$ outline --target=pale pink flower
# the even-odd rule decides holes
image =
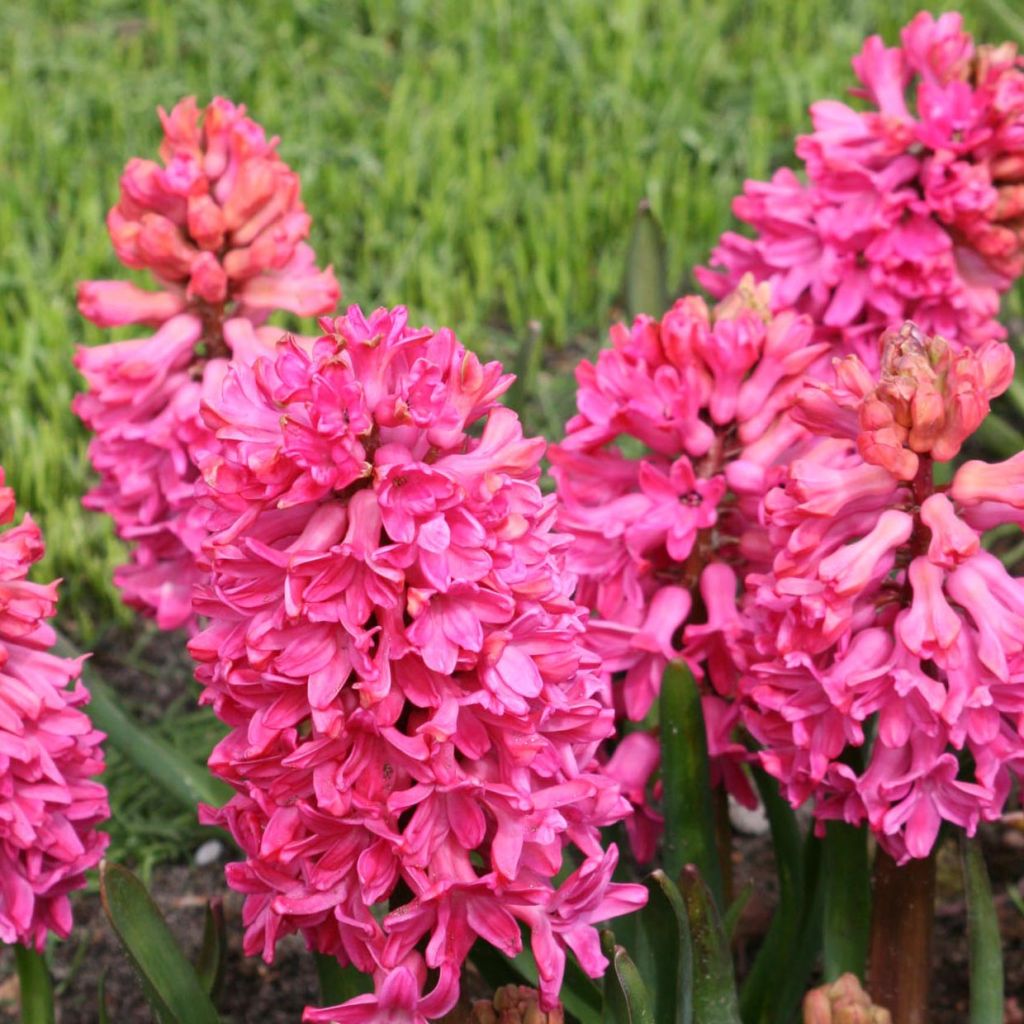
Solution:
[[[887,851],[900,861],[929,855],[943,820],[973,833],[979,822],[999,818],[1010,788],[1011,775],[1024,769],[1024,585],[980,546],[980,531],[996,523],[1018,521],[1011,468],[970,462],[957,471],[948,490],[934,484],[933,463],[952,459],[1012,377],[1012,355],[1000,342],[952,355],[948,345],[908,324],[883,336],[881,371],[873,377],[854,355],[836,362],[836,384],[810,383],[798,398],[793,415],[820,437],[789,469],[763,502],[764,521],[776,553],[771,571],[748,576],[747,620],[758,654],[742,678],[745,723],[762,747],[760,759],[795,805],[813,798],[817,818],[867,822]],[[971,515],[984,506],[986,523],[979,526]]]
[[[307,1020],[421,1020],[458,992],[458,971],[478,936],[511,956],[521,950],[520,921],[532,929],[546,1008],[556,1005],[567,946],[594,976],[604,969],[594,924],[642,903],[642,889],[610,882],[615,853],[602,851],[598,828],[625,818],[630,806],[596,756],[614,726],[601,677],[581,641],[586,613],[571,599],[575,578],[564,565],[569,538],[554,532],[554,498],[543,498],[537,483],[544,442],[524,437],[516,415],[496,402],[510,382],[497,363],[481,364],[448,330],[412,329],[402,308],[365,315],[355,306],[344,316],[321,321],[325,335],[309,347],[283,340],[274,355],[232,365],[220,389],[207,394],[203,417],[213,436],[198,489],[208,532],[195,608],[209,623],[190,643],[205,697],[232,730],[211,755],[210,768],[238,791],[223,810],[203,813],[232,830],[246,858],[228,869],[229,884],[246,895],[246,951],[271,958],[280,936],[300,930],[312,946],[376,976],[377,993],[333,1009],[308,1012]],[[559,886],[555,882],[570,844],[578,850],[579,869]],[[451,980],[426,997],[419,994],[427,969]]]
[[[105,788],[92,778],[103,770],[102,734],[94,730],[82,707],[90,697],[78,678],[82,659],[64,659],[49,653],[56,636],[47,621],[55,613],[57,585],[29,582],[28,569],[43,556],[43,541],[38,526],[27,516],[0,536],[0,940],[43,949],[49,933],[67,937],[72,923],[69,893],[85,886],[85,872],[98,864],[109,838],[95,828],[110,816]],[[4,485],[0,468],[0,523],[10,523],[14,515],[14,493]]]
[[[713,269],[699,268],[697,277],[716,297],[727,293],[747,272],[771,284],[778,308],[792,307],[813,317],[817,338],[860,357],[873,370],[877,364],[876,337],[890,324],[911,318],[927,333],[938,333],[954,344],[973,347],[1006,334],[996,320],[1001,296],[1024,269],[1020,217],[1024,209],[1024,69],[1014,46],[976,46],[956,13],[935,17],[922,11],[903,29],[901,46],[887,49],[879,37],[870,37],[852,63],[867,110],[828,100],[811,105],[814,132],[797,140],[796,155],[804,162],[805,178],[783,168],[768,182],[749,181],[734,203],[734,214],[754,230],[752,239],[727,231],[712,254]]]
[[[574,536],[568,563],[579,575],[577,598],[594,609],[586,640],[612,679],[616,711],[635,722],[643,719],[657,698],[667,664],[683,656],[705,683],[704,704],[715,777],[746,803],[757,802],[741,766],[749,755],[733,736],[739,713],[731,704],[743,662],[742,628],[736,608],[737,578],[729,563],[741,569],[764,561],[764,542],[756,516],[759,497],[800,443],[804,433],[785,414],[806,370],[827,347],[813,342],[811,322],[791,313],[769,314],[767,292],[748,282],[712,311],[697,297],[681,298],[659,322],[641,315],[629,329],[621,324],[612,330],[612,347],[578,368],[578,414],[569,422],[565,439],[550,452],[560,505],[559,523]],[[632,774],[618,749],[608,765],[638,805],[646,792],[645,778],[657,765]],[[659,816],[649,807],[631,830],[638,858],[652,854]],[[630,736],[628,749],[636,750],[640,742]],[[698,614],[690,613],[699,589]]]
[[[151,336],[79,350],[75,359],[89,390],[75,399],[74,409],[94,434],[89,455],[101,479],[86,499],[87,506],[111,514],[119,534],[131,547],[131,562],[115,571],[115,581],[128,604],[155,618],[162,629],[194,624],[190,605],[200,533],[189,515],[196,473],[192,448],[209,443],[198,413],[201,390],[218,382],[230,357],[249,359],[259,350],[268,351],[282,331],[261,325],[275,309],[306,315],[324,313],[335,305],[340,292],[330,269],[319,271],[305,241],[310,221],[300,200],[297,175],[276,155],[276,139],[267,140],[261,127],[245,115],[245,108],[216,97],[202,112],[191,97],[160,116],[164,126],[161,163],[133,158],[122,175],[120,201],[109,213],[108,224],[117,255],[127,267],[150,270],[159,291],[147,291],[123,280],[81,282],[78,297],[80,313],[103,328],[136,323],[157,327]]]

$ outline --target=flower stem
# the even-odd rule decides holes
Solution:
[[[910,861],[901,867],[880,848],[876,853],[873,875],[873,898],[869,963],[869,990],[875,1003],[890,1010],[894,1024],[927,1024],[931,968],[931,942],[934,914],[935,868],[934,855]]]
[[[15,944],[14,950],[19,983],[20,1017],[22,1024],[53,1024],[55,1016],[52,985],[49,972],[43,954],[20,944]]]

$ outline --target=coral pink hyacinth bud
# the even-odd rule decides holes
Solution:
[[[728,737],[737,719],[725,703],[735,695],[740,632],[736,613],[737,577],[725,562],[744,568],[762,547],[756,505],[776,468],[799,443],[803,433],[785,414],[806,370],[826,348],[812,342],[810,321],[790,313],[770,314],[768,289],[747,282],[712,310],[696,296],[680,299],[660,321],[639,316],[631,328],[614,328],[611,347],[578,368],[578,414],[568,423],[565,440],[550,451],[560,504],[559,523],[575,537],[568,561],[580,580],[576,597],[593,609],[587,640],[613,678],[616,709],[631,720],[642,720],[658,696],[666,664],[682,655],[708,682],[705,705],[715,772],[746,803],[756,800],[739,764],[746,753]],[[653,852],[649,825],[658,821],[654,812],[645,815],[641,853]],[[616,754],[609,765],[621,779],[621,758]],[[644,788],[629,787],[639,798]]]
[[[56,584],[45,585],[27,581],[28,569],[43,556],[43,540],[38,528],[27,515],[20,524],[0,533],[0,940],[43,949],[49,933],[67,937],[72,923],[69,893],[86,885],[85,872],[98,864],[109,838],[95,828],[110,816],[106,789],[92,778],[103,771],[102,734],[94,730],[82,707],[90,697],[78,678],[82,659],[64,659],[49,653],[56,636],[48,622],[56,608]],[[0,470],[0,523],[10,523],[14,515],[14,497]]]
[[[539,1008],[537,991],[524,986],[506,985],[496,991],[492,1000],[478,1000],[474,1002],[470,1024],[564,1024],[564,1014],[560,1005],[549,1012],[545,1012]]]
[[[925,333],[942,335],[956,347],[973,347],[1006,334],[996,320],[1001,297],[1024,270],[1024,189],[1024,67],[1015,46],[977,47],[957,14],[932,15],[922,11],[903,30],[900,46],[887,48],[878,36],[869,38],[852,65],[861,86],[852,93],[863,101],[857,108],[830,99],[811,105],[813,133],[797,140],[796,154],[804,163],[804,177],[782,168],[767,182],[748,181],[733,205],[735,215],[753,230],[753,238],[727,231],[712,254],[712,268],[699,268],[698,279],[715,297],[725,295],[747,272],[771,284],[775,304],[809,314],[816,324],[815,339],[860,356],[871,369],[878,367],[875,340],[887,325],[913,319]]]
[[[300,200],[297,175],[276,155],[276,140],[266,140],[263,129],[245,115],[245,109],[218,97],[202,112],[191,97],[161,116],[165,132],[161,163],[133,158],[124,169],[119,202],[111,211],[107,221],[118,257],[129,267],[149,270],[160,290],[148,291],[123,281],[90,281],[79,284],[78,303],[81,314],[103,328],[135,323],[156,327],[151,337],[79,350],[75,361],[89,387],[73,408],[94,433],[89,455],[102,480],[85,503],[112,516],[120,536],[131,546],[131,562],[116,571],[115,580],[126,603],[155,618],[163,629],[195,625],[190,604],[200,532],[190,514],[196,473],[193,449],[208,446],[208,433],[197,415],[202,387],[220,379],[229,358],[247,358],[260,348],[268,352],[282,331],[261,325],[275,309],[307,316],[324,313],[336,304],[340,291],[330,269],[320,272],[304,240],[310,223]]]
[[[846,973],[835,981],[812,990],[805,995],[802,1008],[803,1024],[892,1024],[892,1017],[888,1010],[874,1004],[854,974]]]
[[[944,338],[926,336],[911,322],[883,334],[881,341],[881,365],[877,384],[869,389],[841,384],[837,387],[815,382],[797,396],[793,417],[809,428],[839,436],[855,436],[859,451],[865,462],[882,467],[900,479],[911,481],[917,473],[921,453],[945,463],[957,455],[965,439],[976,430],[989,411],[990,400],[1005,391],[1013,377],[1013,356],[1006,344],[987,342],[974,351],[952,352]],[[847,356],[839,366],[837,377],[862,381],[866,370],[856,356]],[[857,412],[857,427],[839,415],[848,410]],[[830,416],[831,405],[832,429],[822,421]]]
[[[283,340],[273,354],[235,363],[206,398],[203,416],[213,436],[198,489],[208,532],[195,608],[209,623],[190,643],[204,696],[231,730],[209,759],[212,770],[237,790],[227,807],[204,815],[231,829],[245,856],[227,869],[229,884],[246,895],[246,951],[272,957],[278,937],[300,930],[313,947],[374,976],[376,993],[306,1014],[306,1021],[428,1020],[454,1006],[461,966],[478,937],[511,956],[521,951],[521,923],[529,929],[545,1012],[555,1008],[568,948],[592,977],[604,970],[594,925],[643,903],[642,887],[611,883],[618,852],[601,848],[599,828],[625,818],[630,804],[596,756],[615,726],[595,660],[582,643],[586,612],[572,600],[575,577],[564,565],[569,538],[554,531],[555,506],[537,486],[544,443],[523,437],[517,416],[496,401],[512,381],[497,363],[482,364],[448,331],[410,328],[404,308],[365,315],[354,306],[344,316],[321,321],[325,335],[307,347]],[[570,845],[578,867],[558,883]],[[433,970],[440,980],[421,995]]]
[[[880,374],[872,382],[855,356],[837,362],[837,383],[805,389],[798,400],[797,415],[818,437],[763,499],[764,523],[776,552],[771,572],[750,574],[745,609],[757,652],[741,681],[744,721],[762,747],[761,760],[795,805],[813,797],[816,817],[868,823],[887,852],[899,861],[930,854],[944,820],[973,834],[979,822],[999,818],[1013,778],[1024,766],[1024,585],[981,547],[980,529],[1016,520],[1011,483],[1000,494],[999,481],[1012,479],[1012,469],[971,462],[958,470],[948,491],[934,482],[933,464],[953,458],[1012,373],[1012,356],[1000,342],[953,354],[945,343],[907,326],[884,335]],[[972,517],[984,505],[986,522],[980,527]]]

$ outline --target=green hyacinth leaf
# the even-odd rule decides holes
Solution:
[[[635,953],[637,966],[650,991],[656,1020],[665,1024],[691,1024],[693,1013],[692,1005],[693,963],[691,940],[685,906],[678,889],[663,871],[657,870],[646,878],[645,885],[648,891],[648,902],[637,915],[639,925]]]
[[[692,945],[693,965],[693,1024],[742,1024],[736,990],[734,971],[729,943],[716,905],[709,888],[694,865],[687,865],[681,873],[679,889],[686,909]]]
[[[140,881],[123,866],[103,863],[100,873],[100,891],[103,908],[122,945],[140,976],[153,1009],[160,1019],[171,1024],[219,1024],[219,1018],[201,979],[176,942],[159,910]]]
[[[665,814],[664,859],[666,874],[676,879],[685,864],[695,864],[714,895],[717,906],[722,906],[723,883],[717,844],[706,733],[699,690],[688,668],[683,663],[670,663],[664,674],[660,698],[660,735],[662,758],[663,805]]]
[[[602,950],[609,961],[605,976],[603,1024],[655,1024],[651,995],[636,966],[623,947],[615,944],[613,934],[608,930],[601,935]]]

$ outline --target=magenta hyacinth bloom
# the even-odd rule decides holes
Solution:
[[[614,727],[596,664],[581,643],[585,614],[572,600],[575,578],[564,565],[569,538],[554,532],[555,499],[543,497],[537,484],[544,441],[524,438],[516,414],[496,403],[511,381],[496,363],[481,364],[448,330],[412,329],[402,308],[365,315],[354,306],[344,316],[320,321],[325,335],[310,346],[283,340],[274,356],[234,365],[203,411],[216,446],[201,462],[209,538],[203,548],[205,580],[197,589],[196,610],[210,624],[190,642],[204,696],[232,730],[211,756],[210,768],[237,790],[227,807],[204,816],[231,829],[246,857],[228,868],[228,884],[245,895],[246,951],[272,958],[278,937],[300,930],[311,946],[375,976],[376,994],[308,1015],[308,1020],[419,1020],[446,1012],[457,999],[460,967],[478,936],[511,955],[521,950],[520,924],[529,928],[546,1004],[557,1001],[567,947],[593,977],[605,968],[594,924],[642,904],[643,888],[610,883],[617,850],[602,850],[598,827],[623,819],[630,807],[595,755]],[[559,883],[569,846],[576,868]]]
[[[769,471],[805,434],[784,415],[806,369],[827,347],[812,342],[812,326],[805,316],[769,313],[767,289],[746,281],[734,295],[711,312],[699,297],[681,298],[660,321],[642,315],[631,325],[612,328],[612,346],[578,368],[578,414],[568,423],[565,440],[550,452],[560,503],[559,524],[574,536],[568,562],[580,578],[576,599],[593,609],[586,640],[613,678],[616,712],[636,722],[644,718],[658,694],[668,661],[683,656],[708,682],[703,701],[713,768],[740,800],[756,802],[740,765],[747,755],[730,737],[739,717],[733,703],[740,652],[736,572],[764,562],[764,538],[757,524],[757,508]],[[657,760],[656,749],[629,738],[646,769],[641,771],[615,756],[609,768],[638,805]],[[658,819],[646,807],[630,828],[638,858],[651,855]],[[702,611],[690,614],[697,596]]]
[[[105,788],[91,778],[103,771],[102,734],[94,730],[82,707],[90,697],[78,678],[82,659],[65,659],[49,653],[56,636],[46,620],[55,613],[57,585],[28,582],[28,570],[45,553],[41,532],[29,516],[0,535],[0,941],[43,949],[49,932],[64,938],[73,924],[68,893],[85,886],[85,872],[98,864],[109,838],[95,828],[110,816]],[[14,496],[0,469],[0,523],[11,523],[15,509]]]
[[[254,349],[270,350],[282,331],[260,326],[275,309],[311,316],[333,309],[340,292],[331,270],[319,271],[305,239],[311,222],[300,200],[298,176],[281,160],[260,126],[245,115],[245,108],[216,97],[202,112],[191,97],[161,115],[164,131],[160,163],[133,158],[123,173],[119,203],[109,212],[108,227],[119,258],[127,267],[149,270],[160,290],[150,292],[124,281],[89,281],[79,285],[79,310],[102,328],[137,323],[157,328],[149,337],[78,350],[76,361],[89,390],[76,398],[74,409],[94,434],[89,455],[102,480],[86,497],[87,506],[111,514],[119,535],[131,545],[131,563],[118,569],[115,578],[125,601],[169,629],[190,624],[196,553],[201,537],[189,515],[197,473],[189,450],[205,434],[198,413],[203,377],[220,378],[229,357],[250,358]]]
[[[790,464],[780,485],[765,495],[763,515],[776,554],[771,572],[747,578],[751,635],[760,657],[743,680],[746,725],[763,747],[760,758],[795,806],[813,798],[816,818],[868,823],[884,848],[899,861],[929,855],[943,820],[973,833],[979,821],[998,818],[1010,789],[1011,775],[1024,769],[1024,586],[981,546],[981,533],[995,524],[1024,522],[1024,496],[1013,488],[1023,471],[1021,455],[999,466],[968,461],[947,486],[934,483],[933,463],[950,461],[1013,377],[1013,357],[1000,341],[956,353],[947,343],[908,324],[883,336],[880,374],[870,374],[855,355],[837,362],[836,385],[810,384],[797,399],[794,415],[819,437],[815,444]]]
[[[976,346],[1006,333],[996,320],[1000,298],[1024,269],[1024,68],[1014,46],[976,46],[956,13],[934,16],[921,12],[902,30],[900,47],[887,48],[878,36],[869,38],[852,64],[860,85],[853,94],[866,101],[866,110],[828,99],[811,105],[814,132],[799,139],[795,151],[804,164],[805,177],[783,168],[769,182],[749,181],[733,205],[736,216],[754,230],[753,238],[726,232],[712,255],[713,269],[698,270],[699,281],[718,297],[730,290],[746,272],[771,283],[776,303],[810,314],[816,325],[816,337],[859,356],[871,370],[878,368],[877,336],[888,326],[909,319],[954,343]]]

